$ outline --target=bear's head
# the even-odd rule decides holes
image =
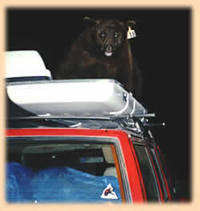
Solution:
[[[132,21],[122,22],[118,20],[115,19],[111,20],[96,20],[85,16],[84,20],[87,24],[95,28],[94,32],[95,34],[94,36],[98,51],[99,51],[106,57],[108,57],[115,56],[117,53],[122,47],[126,41],[127,39],[127,35],[128,27],[133,28],[136,22]]]

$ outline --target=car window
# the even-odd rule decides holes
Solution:
[[[6,180],[6,196],[8,202],[31,202],[35,203],[58,202],[68,202],[72,203],[77,202],[105,202],[109,201],[114,202],[123,202],[123,194],[121,176],[119,170],[119,165],[116,159],[116,154],[114,144],[110,144],[86,142],[82,143],[73,141],[73,143],[37,143],[25,141],[27,142],[10,143],[7,147],[7,161],[6,165],[7,169]]]
[[[152,159],[153,162],[156,170],[157,174],[161,189],[164,199],[164,200],[168,200],[169,199],[166,188],[164,180],[160,167],[158,160],[158,158],[156,156],[154,149],[150,148],[149,152],[150,152]]]
[[[157,153],[160,159],[163,172],[164,172],[166,180],[167,180],[167,183],[169,187],[171,194],[173,194],[173,190],[171,189],[173,189],[173,185],[171,176],[167,167],[163,156],[160,151],[159,146],[157,152]]]
[[[157,184],[154,172],[152,166],[146,147],[140,145],[134,144],[134,146],[138,160],[140,167],[146,192],[147,200],[150,201],[156,201],[160,200],[160,198]]]

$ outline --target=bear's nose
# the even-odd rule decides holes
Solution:
[[[106,50],[107,52],[111,52],[112,50],[112,46],[111,45],[107,45]]]

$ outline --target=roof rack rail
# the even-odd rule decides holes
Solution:
[[[35,124],[41,126],[41,125],[46,126],[61,127],[59,126],[74,128],[78,127],[79,128],[95,128],[94,125],[96,125],[102,129],[110,129],[111,127],[117,129],[123,129],[135,134],[135,133],[143,136],[148,133],[149,133],[149,128],[161,126],[164,126],[164,123],[150,123],[149,124],[147,116],[148,117],[152,118],[153,115],[146,115],[138,117],[139,116],[129,115],[123,115],[121,116],[88,117],[81,117],[75,116],[77,117],[55,116],[32,116],[14,117],[8,118],[8,122],[12,125],[16,121],[19,125],[19,122],[28,123],[32,126]],[[107,124],[104,123],[107,122]],[[112,124],[115,123],[115,125]]]

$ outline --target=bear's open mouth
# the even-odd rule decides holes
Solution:
[[[105,55],[108,57],[112,56],[112,52],[105,52]]]
[[[110,45],[108,45],[105,50],[105,52],[104,52],[107,57],[108,57],[112,56],[113,52],[112,46]]]

